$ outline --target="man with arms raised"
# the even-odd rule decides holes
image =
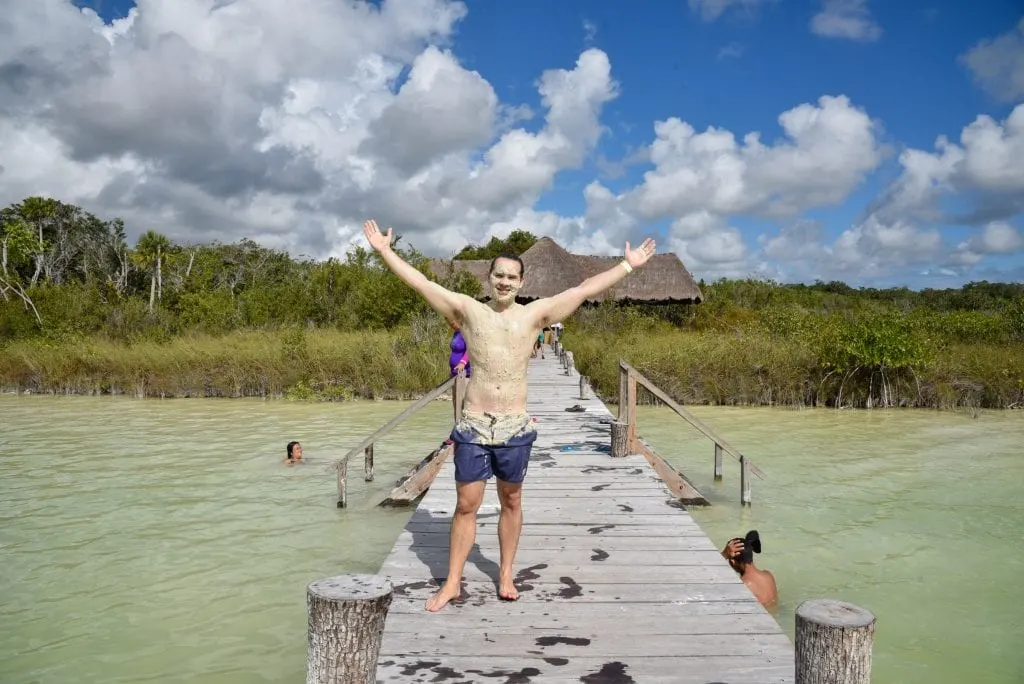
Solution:
[[[655,242],[649,238],[635,250],[626,243],[625,258],[621,263],[553,297],[538,299],[523,307],[515,299],[523,284],[523,263],[516,255],[501,256],[492,261],[488,278],[492,294],[488,304],[449,290],[430,280],[391,250],[392,230],[383,235],[372,219],[364,224],[365,237],[392,271],[423,296],[432,308],[461,329],[475,368],[467,387],[462,414],[452,433],[457,499],[451,527],[448,576],[443,586],[426,604],[427,611],[436,612],[460,595],[461,574],[475,539],[477,511],[481,505],[487,480],[494,474],[501,507],[498,529],[500,552],[499,598],[506,600],[518,599],[512,570],[522,525],[521,490],[536,433],[527,409],[527,371],[535,340],[542,329],[571,315],[582,303],[614,285],[635,268],[644,265],[655,252]]]

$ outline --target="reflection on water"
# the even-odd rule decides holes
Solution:
[[[435,402],[377,446],[376,482],[363,483],[360,458],[350,467],[349,508],[341,512],[334,507],[335,482],[326,464],[409,404],[397,402],[316,405],[250,400],[133,400],[121,398],[0,397],[0,640],[4,645],[0,681],[13,684],[69,682],[301,682],[305,668],[305,586],[314,579],[338,573],[377,571],[409,513],[375,508],[396,479],[445,437],[452,405]],[[727,459],[723,483],[712,482],[712,448],[666,409],[640,408],[640,432],[687,473],[717,505],[692,513],[718,544],[753,527],[760,530],[765,550],[756,562],[776,573],[782,598],[776,616],[791,634],[794,608],[804,598],[836,595],[877,613],[874,682],[1018,682],[1024,671],[1019,649],[1024,593],[1014,581],[1024,570],[1019,544],[1024,520],[1018,496],[1024,483],[1024,421],[1019,413],[983,413],[978,419],[938,412],[853,412],[702,408],[695,410],[766,471],[767,480],[754,480],[754,507],[738,507],[738,470]],[[310,463],[290,468],[280,464],[289,439],[301,440]]]

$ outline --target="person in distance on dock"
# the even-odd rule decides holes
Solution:
[[[722,551],[723,556],[740,576],[743,582],[763,606],[770,607],[777,603],[778,596],[776,582],[771,572],[757,568],[754,564],[753,555],[761,552],[761,546],[759,534],[756,530],[750,530],[744,538],[734,538],[730,540]]]
[[[514,254],[504,254],[492,260],[489,272],[490,300],[486,303],[442,287],[403,260],[391,249],[392,229],[383,234],[372,219],[364,223],[364,236],[394,273],[426,299],[429,305],[461,330],[474,365],[473,377],[467,386],[462,413],[450,436],[453,441],[457,502],[451,525],[448,575],[441,589],[427,601],[426,609],[435,613],[461,594],[462,572],[475,539],[477,511],[481,505],[487,480],[495,476],[501,509],[498,527],[500,558],[498,597],[504,600],[518,600],[512,569],[522,526],[521,493],[536,432],[532,418],[527,411],[527,372],[535,341],[545,327],[569,317],[582,303],[616,284],[635,268],[643,266],[657,250],[654,240],[648,239],[633,250],[626,242],[624,258],[619,264],[556,295],[521,305],[515,299],[524,282],[524,263]]]

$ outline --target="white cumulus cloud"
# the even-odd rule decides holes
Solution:
[[[821,11],[812,18],[811,25],[812,32],[823,37],[848,39],[867,42],[876,41],[882,36],[882,29],[873,18],[867,5],[867,0],[823,0]]]

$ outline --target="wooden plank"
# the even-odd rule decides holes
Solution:
[[[545,653],[490,656],[486,658],[446,656],[442,658],[407,655],[382,656],[377,667],[377,681],[382,683],[399,682],[404,684],[428,682],[450,682],[464,684],[527,682],[654,684],[708,684],[716,682],[755,682],[759,684],[790,684],[795,681],[794,664],[789,659],[768,655],[713,657],[687,657],[666,653],[659,657],[610,660],[603,656],[588,656],[556,657]]]
[[[383,506],[396,506],[410,503],[420,496],[430,487],[452,452],[452,445],[444,445],[426,458],[414,472],[390,492],[388,496],[378,505]]]
[[[560,560],[556,563],[551,559],[560,557],[561,553],[557,551],[547,556],[546,561],[529,565],[531,575],[537,575],[538,580],[555,584],[566,578],[580,585],[584,593],[589,592],[593,584],[705,584],[711,582],[723,582],[738,581],[738,576],[727,564],[711,565],[644,565],[642,569],[632,566],[592,563],[573,565],[564,564]],[[424,578],[429,577],[442,578],[447,575],[448,561],[446,556],[432,554],[424,556],[416,555],[387,559],[382,566],[381,572],[387,575]],[[464,569],[464,578],[468,581],[498,581],[498,568],[497,553],[488,558],[480,554],[471,555]],[[522,573],[522,564],[517,563]]]
[[[566,657],[596,655],[612,660],[635,657],[660,657],[670,652],[677,656],[690,657],[726,657],[755,656],[770,650],[787,641],[785,635],[760,633],[732,634],[727,639],[718,634],[691,634],[682,639],[674,634],[650,634],[641,639],[622,638],[626,635],[616,629],[595,630],[571,629],[562,634],[527,634],[505,633],[499,625],[487,631],[474,630],[462,633],[455,631],[436,631],[438,639],[425,640],[420,633],[385,632],[381,647],[382,652],[416,655],[483,656],[502,656],[533,651],[548,657]]]
[[[530,587],[521,586],[519,604],[533,603],[543,610],[558,610],[567,603],[587,602],[608,603],[647,603],[651,604],[735,601],[748,600],[758,605],[749,590],[740,582],[676,583],[669,584],[649,583],[594,583],[579,589],[572,582],[540,583],[527,581]],[[408,601],[422,609],[425,601],[436,592],[444,578],[425,578],[421,576],[403,576],[395,574],[390,576],[394,589],[393,603]],[[463,615],[471,615],[474,608],[493,603],[508,606],[507,602],[498,600],[494,581],[463,581],[462,588]],[[528,568],[521,568],[517,574],[523,578],[529,574]]]
[[[643,526],[583,525],[571,527],[565,526],[537,524],[523,527],[521,541],[537,538],[529,543],[540,545],[545,544],[551,545],[557,541],[563,544],[577,543],[582,545],[593,544],[620,545],[624,548],[658,548],[688,550],[699,540],[706,540],[709,546],[714,547],[700,528],[695,525],[670,536]],[[418,543],[430,544],[430,535],[449,535],[450,524],[446,521],[409,526],[401,533],[394,547],[398,548],[414,540]],[[497,534],[497,524],[493,523],[477,525],[477,544],[482,545],[489,544],[487,540]]]
[[[451,605],[451,609],[435,614],[426,612],[421,601],[400,598],[392,604],[388,614],[405,616],[392,618],[388,628],[407,632],[406,625],[430,623],[435,627],[447,625],[472,625],[483,621],[509,618],[510,626],[528,622],[547,625],[549,620],[560,621],[561,625],[592,624],[609,616],[610,606],[603,602],[566,600],[557,604],[538,605],[528,601],[511,603],[503,601],[489,601],[480,605],[464,603]],[[649,602],[616,602],[612,611],[617,619],[648,623],[656,630],[680,620],[693,620],[709,616],[726,616],[746,625],[748,619],[755,625],[779,625],[750,595],[741,600],[702,601],[653,603]]]
[[[530,548],[519,548],[516,554],[516,568],[552,563],[557,557],[557,567],[584,565],[592,565],[597,568],[626,566],[635,568],[637,564],[637,551],[644,548],[656,556],[652,561],[645,563],[643,567],[655,567],[716,566],[730,568],[719,551],[709,544],[694,545],[684,553],[656,553],[667,550],[649,540],[642,546],[614,546],[610,544],[596,544],[592,542],[588,545],[558,546],[543,548],[533,543]],[[396,546],[396,554],[392,554],[386,564],[393,558],[406,562],[412,557],[433,563],[447,562],[448,554],[447,545],[424,545],[418,536],[411,545],[403,544]],[[475,545],[470,555],[470,563],[498,563],[500,557],[496,534],[483,539],[481,544]],[[412,554],[407,553],[406,549],[412,549]]]
[[[520,538],[520,548],[534,547],[551,549],[564,548],[591,548],[595,546],[622,549],[659,549],[683,551],[694,549],[716,548],[698,528],[688,529],[680,534],[669,536],[651,533],[641,528],[637,534],[610,535],[618,530],[607,530],[605,526],[583,529],[594,530],[589,534],[580,533],[569,536],[558,536],[539,533],[542,529],[532,530],[530,534],[523,533]],[[432,546],[447,546],[449,525],[439,525],[428,530],[403,532],[396,543],[394,552],[417,545]],[[488,550],[494,545],[497,533],[497,525],[476,529],[476,545]]]
[[[677,498],[686,505],[693,505],[706,506],[711,504],[682,473],[673,467],[663,458],[654,451],[645,441],[637,439],[637,445],[661,479]]]
[[[647,635],[685,635],[778,634],[778,625],[770,616],[756,613],[739,613],[684,615],[663,615],[658,619],[650,618],[650,605],[637,604],[629,615],[616,611],[614,618],[619,633],[632,636]],[[394,623],[385,625],[389,632],[396,634],[406,633],[417,634],[429,633],[434,637],[457,638],[463,626],[463,621],[439,619],[421,608],[417,613],[391,613],[388,618]],[[502,634],[530,635],[539,632],[570,632],[577,629],[580,621],[576,615],[564,617],[556,613],[538,616],[527,613],[515,617],[504,615],[500,628]],[[495,629],[494,616],[475,615],[469,622],[482,632]],[[606,607],[601,606],[602,612],[591,612],[591,625],[597,625],[609,619]],[[738,606],[724,604],[731,610]],[[588,604],[595,607],[601,604]]]

